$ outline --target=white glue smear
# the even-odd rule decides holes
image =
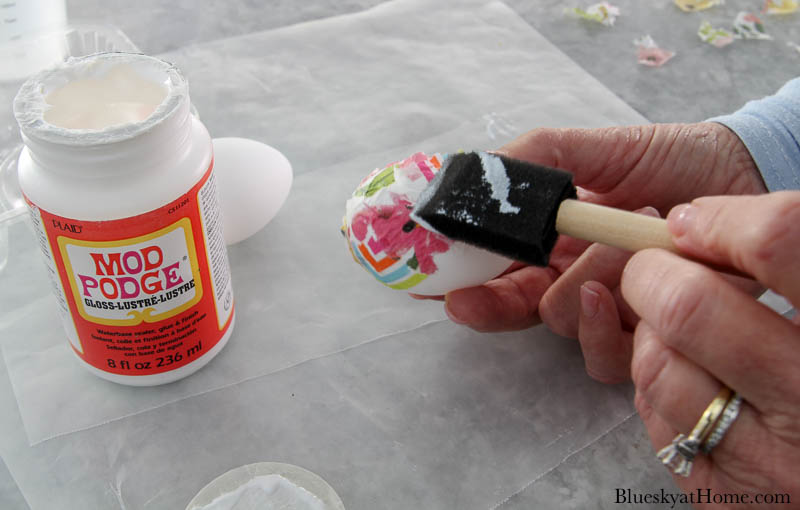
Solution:
[[[151,115],[167,96],[169,90],[162,84],[153,82],[140,76],[130,64],[120,64],[114,66],[104,75],[97,77],[88,77],[75,80],[48,94],[45,101],[51,106],[44,114],[44,120],[52,125],[69,129],[86,129],[99,130],[114,126],[143,121]]]
[[[510,189],[510,181],[508,177],[502,160],[497,156],[484,152],[478,152],[484,171],[483,179],[490,185],[492,198],[500,202],[499,212],[504,213],[516,214],[520,212],[520,208],[512,205],[508,201],[508,197]]]
[[[269,474],[255,477],[235,490],[221,495],[207,505],[200,507],[193,507],[192,510],[326,510],[326,505],[312,493],[277,474]]]

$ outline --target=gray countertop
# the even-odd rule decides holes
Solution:
[[[416,302],[376,285],[352,263],[336,231],[347,194],[369,169],[413,152],[498,145],[535,126],[599,126],[622,123],[695,121],[735,110],[747,100],[771,93],[800,71],[800,53],[786,43],[800,43],[800,14],[764,18],[773,41],[740,41],[721,49],[701,42],[696,34],[701,20],[728,27],[739,10],[758,10],[762,2],[733,0],[705,12],[683,13],[669,0],[612,2],[623,10],[613,28],[564,16],[564,7],[592,3],[508,0],[504,2],[399,0],[194,2],[187,0],[67,0],[69,19],[117,25],[142,51],[176,62],[189,77],[193,101],[212,136],[243,136],[275,145],[291,159],[296,179],[289,201],[277,219],[260,233],[230,250],[238,313],[235,335],[221,355],[197,375],[152,393],[100,383],[74,366],[66,349],[51,348],[60,338],[60,324],[35,319],[53,306],[25,224],[16,223],[3,239],[12,249],[6,269],[0,273],[0,343],[5,361],[0,368],[0,455],[0,508],[182,508],[204,484],[228,469],[258,461],[289,462],[317,472],[337,490],[348,509],[407,508],[449,509],[618,508],[617,490],[651,493],[679,491],[658,461],[633,406],[631,385],[603,386],[585,376],[578,346],[539,327],[523,332],[484,336],[449,323],[436,302]],[[647,33],[677,56],[660,69],[637,65],[633,40]],[[296,269],[316,262],[305,238],[319,239],[319,251],[331,258],[311,276]],[[87,396],[87,407],[62,405],[72,391]],[[333,217],[320,216],[303,205],[310,202]],[[14,127],[5,125],[0,140],[10,140]],[[416,45],[415,29],[431,41]]]
[[[800,73],[799,51],[786,46],[787,41],[800,44],[800,25],[796,15],[778,16],[761,16],[775,42],[745,41],[721,49],[700,42],[697,33],[700,23],[708,19],[715,27],[728,28],[739,11],[760,12],[764,2],[757,0],[729,0],[723,5],[695,13],[682,12],[671,0],[620,0],[612,3],[622,10],[613,27],[577,21],[563,14],[566,7],[592,5],[592,1],[528,0],[505,0],[520,16],[572,59],[651,122],[691,122],[730,112],[751,99],[774,93],[779,86]],[[132,4],[119,1],[69,0],[67,4],[70,17],[103,21],[120,27],[145,53],[154,54],[166,52],[190,45],[358,11],[380,4],[381,0],[314,1],[300,2],[289,0],[262,2],[205,2],[201,9],[192,1],[146,0]],[[649,33],[662,48],[676,52],[676,56],[664,68],[652,69],[634,64],[634,39]]]

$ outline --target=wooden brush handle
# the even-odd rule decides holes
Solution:
[[[721,266],[694,258],[680,252],[674,244],[668,230],[666,220],[627,211],[571,199],[567,199],[562,202],[557,214],[556,229],[559,233],[589,241],[596,242],[631,251],[637,251],[648,248],[661,248],[675,253],[687,259],[699,262],[715,270],[733,275],[752,279],[752,277],[734,268]]]
[[[604,244],[631,251],[637,251],[648,248],[660,248],[679,253],[673,242],[664,219],[653,217],[573,199],[567,199],[562,202],[557,214],[556,229],[559,233],[585,240]]]

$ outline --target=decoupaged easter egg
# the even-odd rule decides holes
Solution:
[[[347,202],[342,230],[353,258],[380,282],[391,288],[423,295],[441,295],[456,289],[479,285],[499,275],[511,265],[511,260],[452,239],[426,229],[410,219],[410,214],[419,196],[433,177],[441,168],[445,157],[440,154],[427,155],[423,153],[417,153],[406,159],[373,171],[361,182]]]

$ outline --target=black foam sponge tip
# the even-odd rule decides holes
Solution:
[[[555,225],[558,208],[563,200],[577,197],[571,174],[562,170],[533,164],[492,154],[475,152],[451,155],[420,197],[414,210],[412,217],[450,238],[462,241],[529,264],[546,266],[558,235]]]

